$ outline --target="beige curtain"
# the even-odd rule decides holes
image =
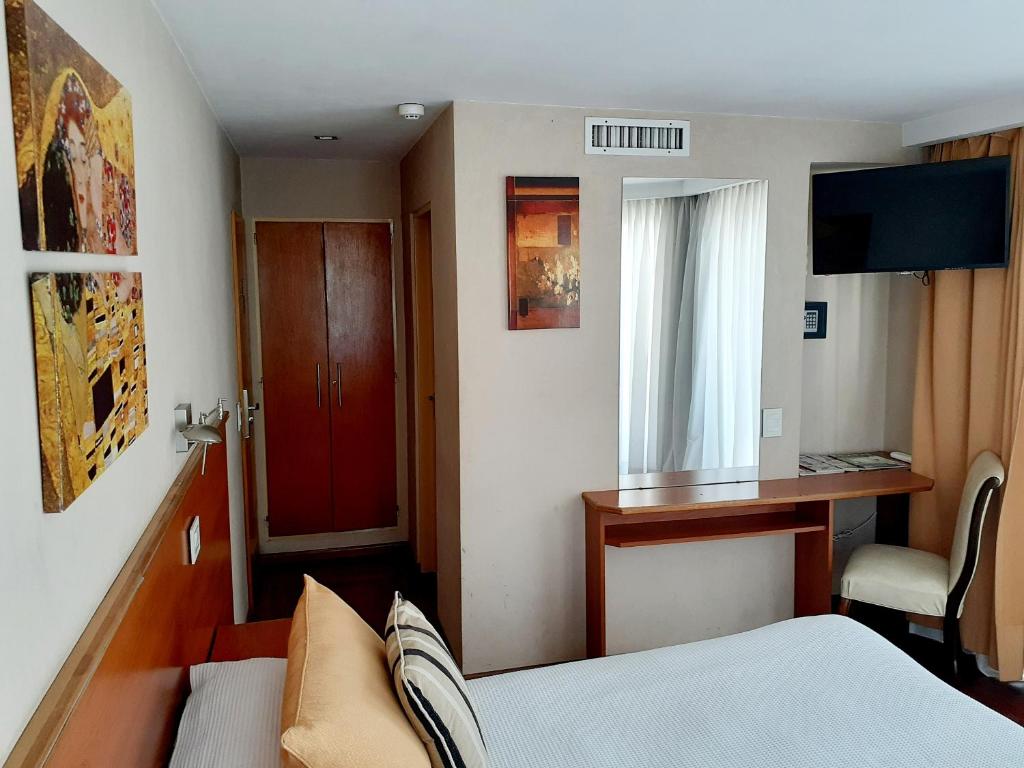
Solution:
[[[963,643],[970,650],[987,655],[1004,680],[1020,680],[1024,671],[1024,446],[1020,410],[1024,372],[1024,328],[1021,269],[1024,216],[1024,140],[1020,129],[941,144],[932,148],[931,161],[1011,155],[1013,183],[1011,258],[1009,269],[936,272],[922,306],[913,420],[914,469],[937,480],[934,491],[914,497],[911,513],[910,546],[949,556],[959,499],[968,464],[984,448],[1000,454],[1008,471],[1000,513],[989,518],[983,536],[981,563],[962,618]]]

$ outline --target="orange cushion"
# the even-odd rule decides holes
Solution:
[[[304,592],[297,606],[290,635],[281,727],[283,768],[430,768],[427,751],[406,717],[390,683],[383,640],[344,601],[306,575]]]

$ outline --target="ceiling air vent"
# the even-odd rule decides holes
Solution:
[[[690,156],[690,122],[681,120],[652,120],[621,118],[606,118],[586,117],[585,122],[586,129],[585,144],[585,153],[590,154],[668,156]]]

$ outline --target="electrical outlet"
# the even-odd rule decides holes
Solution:
[[[762,415],[761,436],[764,438],[772,438],[781,437],[783,433],[783,409],[779,408],[762,409]]]
[[[189,559],[189,564],[193,565],[197,563],[198,558],[201,546],[200,525],[200,518],[197,516],[192,519],[188,529]]]

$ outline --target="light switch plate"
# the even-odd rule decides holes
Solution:
[[[764,438],[770,438],[781,437],[783,432],[783,409],[779,408],[762,409],[762,419],[761,436]]]
[[[197,516],[192,519],[188,529],[189,557],[189,564],[194,565],[197,561],[201,547],[200,524],[200,518]]]

